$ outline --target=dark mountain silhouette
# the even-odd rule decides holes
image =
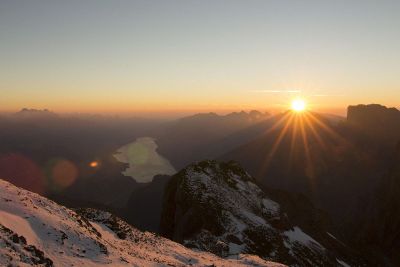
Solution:
[[[159,146],[159,152],[167,158],[168,158],[175,168],[179,169],[194,161],[206,158],[212,158],[218,156],[218,151],[213,151],[213,144],[217,143],[222,139],[238,131],[256,124],[268,118],[269,114],[256,111],[246,112],[242,111],[228,114],[223,116],[212,113],[206,113],[198,114],[180,119],[169,124],[163,132],[157,136],[157,143]],[[229,151],[221,148],[223,152]]]
[[[352,242],[352,246],[356,247],[368,255],[376,255],[376,259],[383,259],[384,262],[380,261],[370,261],[371,266],[385,265],[400,266],[400,203],[399,199],[400,189],[400,142],[391,161],[389,169],[383,176],[373,194],[366,195],[361,199],[358,210],[354,214],[347,230],[347,234],[355,237]]]
[[[365,238],[362,238],[368,240],[371,246],[377,246],[384,249],[385,253],[395,265],[400,265],[400,203],[399,199],[400,191],[400,144],[397,149],[397,152],[388,173],[383,178],[377,189],[376,197],[377,201],[373,203],[377,206],[377,212],[374,216],[375,227],[368,229],[364,232]],[[366,221],[368,226],[369,221]]]
[[[379,139],[379,142],[387,142],[393,144],[400,140],[400,111],[395,108],[388,108],[384,106],[376,104],[366,105],[349,106],[348,111],[347,121],[353,127],[367,135],[374,138]]]
[[[397,129],[400,125],[398,121],[398,110],[375,105],[349,107],[349,119],[338,123],[333,123],[319,114],[311,113],[300,115],[287,113],[280,116],[280,122],[260,136],[222,156],[221,159],[238,161],[265,188],[270,187],[291,192],[299,192],[310,198],[313,204],[326,211],[333,219],[336,226],[348,233],[345,237],[349,240],[354,240],[357,232],[349,230],[355,214],[360,212],[360,207],[365,207],[363,201],[374,195],[377,189],[383,186],[383,177],[389,168],[396,141],[400,140],[400,135]],[[382,257],[370,256],[382,265],[388,248],[382,245],[378,250]],[[398,226],[392,225],[397,232]],[[390,240],[384,238],[386,243]]]
[[[13,114],[15,118],[24,119],[42,119],[57,118],[58,116],[56,113],[52,112],[47,109],[39,110],[41,109],[32,109],[24,108],[14,114]]]
[[[163,196],[166,185],[171,178],[168,176],[162,175],[158,175],[154,177],[152,182],[146,184],[142,184],[142,186],[136,189],[132,192],[124,210],[123,210],[121,215],[125,220],[139,229],[154,232],[159,232],[159,227],[162,209],[163,200]]]

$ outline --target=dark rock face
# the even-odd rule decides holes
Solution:
[[[165,236],[181,243],[188,247],[208,251],[224,257],[247,253],[255,254],[265,259],[274,260],[293,266],[338,266],[338,259],[353,264],[360,264],[346,249],[344,245],[329,233],[323,225],[321,217],[315,208],[304,209],[304,216],[300,220],[299,212],[293,219],[285,209],[293,205],[289,201],[283,205],[277,203],[258,187],[254,179],[237,164],[233,162],[225,163],[218,163],[214,161],[205,161],[189,166],[172,177],[166,189],[161,224],[161,233]],[[306,201],[300,201],[301,197],[294,197],[293,201],[298,202],[296,210],[311,204]],[[291,198],[275,190],[274,195],[282,200]],[[311,231],[304,232],[300,225],[306,225],[311,221],[315,221],[306,228]]]
[[[146,184],[141,187],[134,190],[131,195],[123,212],[123,216],[128,222],[136,227],[141,230],[155,232],[159,232],[159,226],[161,215],[163,199],[163,195],[166,185],[170,179],[170,177],[165,175],[158,175],[154,177],[152,182]]]
[[[348,106],[347,122],[364,131],[366,135],[374,137],[381,138],[381,142],[385,139],[390,139],[386,141],[397,142],[400,138],[400,111],[395,108],[388,108],[384,106],[376,104],[369,105]]]
[[[378,178],[378,183],[372,192],[364,195],[359,204],[359,208],[354,220],[349,224],[353,226],[348,228],[349,235],[354,237],[355,244],[354,245],[364,251],[364,254],[370,255],[370,264],[377,266],[400,266],[400,201],[399,197],[400,193],[400,147],[399,143],[400,137],[400,111],[395,108],[389,108],[379,105],[360,105],[356,106],[350,106],[348,110],[348,123],[362,131],[365,135],[369,136],[372,144],[377,142],[381,146],[393,145],[397,142],[397,147],[392,154],[392,156],[386,160],[387,166],[385,173]]]
[[[79,214],[86,219],[92,221],[99,222],[106,226],[111,230],[121,239],[126,239],[127,236],[131,230],[132,227],[114,215],[111,214],[106,212],[90,208],[81,208],[76,210],[78,214]]]
[[[364,105],[350,106],[348,108],[347,120],[352,123],[361,124],[359,125],[371,123],[385,123],[385,122],[389,123],[393,120],[398,120],[400,117],[400,111],[395,108],[388,108],[384,106],[377,104],[372,104],[368,105]]]
[[[366,254],[372,255],[370,261],[370,265],[379,266],[400,266],[400,203],[399,199],[400,191],[400,146],[398,146],[398,150],[392,163],[392,166],[382,179],[374,194],[365,198],[362,206],[357,214],[350,230],[354,236],[354,246],[358,247]]]

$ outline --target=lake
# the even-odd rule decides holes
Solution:
[[[175,169],[167,159],[158,154],[157,149],[158,146],[154,138],[148,137],[143,137],[135,139],[135,141],[124,146],[118,149],[114,157],[120,162],[129,164],[128,168],[123,171],[123,175],[133,177],[137,182],[142,183],[151,182],[155,175],[172,175],[176,173]]]

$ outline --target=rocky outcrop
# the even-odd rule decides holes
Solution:
[[[369,256],[369,264],[375,266],[400,266],[400,203],[399,199],[400,191],[400,145],[399,145],[393,159],[391,168],[388,171],[382,178],[377,188],[373,194],[364,198],[362,204],[359,208],[359,212],[354,215],[354,220],[350,229],[351,234],[355,237],[353,246],[363,250],[363,253]]]
[[[380,141],[384,141],[386,139],[390,142],[396,142],[400,140],[400,111],[395,108],[388,108],[384,106],[377,104],[372,104],[368,105],[348,106],[347,121],[348,123],[363,131],[366,135],[380,139]]]
[[[311,234],[292,222],[284,207],[291,204],[281,205],[273,200],[259,188],[254,179],[237,164],[233,162],[226,163],[213,161],[204,161],[187,167],[171,178],[165,192],[163,212],[161,222],[161,233],[166,236],[189,247],[211,252],[224,257],[234,257],[243,252],[255,254],[265,259],[276,260],[292,266],[340,266],[340,262],[346,262],[355,263],[354,258],[345,255],[337,248],[345,246],[337,238],[320,227]],[[301,222],[298,217],[295,222]],[[309,215],[305,212],[304,217]]]

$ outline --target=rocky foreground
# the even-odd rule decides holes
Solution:
[[[244,266],[284,266],[280,264],[263,260],[256,256],[248,255],[239,255],[233,259],[223,259],[210,253],[194,251],[176,243],[148,232],[141,232],[123,221],[108,213],[90,209],[75,211],[70,210],[34,193],[19,188],[5,181],[0,180],[0,266],[106,266]]]

